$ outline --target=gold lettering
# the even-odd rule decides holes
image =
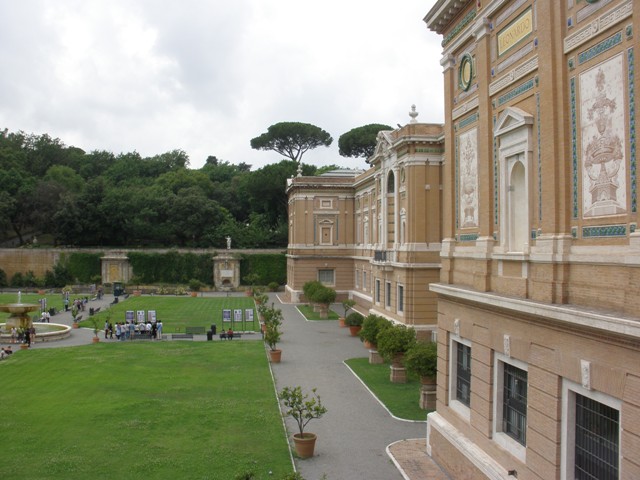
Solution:
[[[501,55],[507,51],[528,35],[532,33],[533,29],[532,14],[532,10],[529,9],[497,35],[498,47],[498,54]]]

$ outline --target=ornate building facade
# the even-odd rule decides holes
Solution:
[[[640,1],[631,0],[438,0],[425,18],[428,28],[442,35],[445,107],[445,147],[442,243],[440,280],[429,287],[438,297],[438,334],[439,354],[437,410],[429,415],[427,447],[432,457],[456,479],[640,479],[640,239],[637,198],[636,89],[639,80],[635,65],[640,29]]]
[[[292,301],[301,301],[303,284],[311,280],[318,280],[335,289],[341,298],[354,298],[361,313],[376,313],[396,322],[414,326],[421,335],[429,336],[436,326],[436,295],[429,291],[429,284],[439,280],[441,237],[443,134],[443,125],[417,123],[415,108],[410,112],[411,122],[395,130],[379,132],[375,152],[368,160],[371,168],[364,172],[338,171],[315,177],[295,177],[288,181],[289,218],[288,273],[285,295]]]

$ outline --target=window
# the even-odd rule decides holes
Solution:
[[[404,309],[404,289],[403,285],[398,285],[397,290],[397,312],[399,313],[403,313]]]
[[[523,445],[526,445],[527,395],[527,372],[509,364],[504,364],[503,381],[503,402],[502,431]]]
[[[363,270],[362,275],[362,286],[363,290],[367,291],[367,272]]]
[[[471,342],[461,338],[457,335],[452,334],[450,342],[450,361],[449,370],[450,374],[449,395],[449,407],[469,423],[471,415],[470,409],[471,389]]]
[[[360,274],[360,270],[356,269],[355,272],[355,287],[358,288],[359,288],[359,282]]]
[[[385,287],[385,303],[386,307],[391,307],[391,284],[390,282],[386,282]]]
[[[563,387],[563,410],[562,414],[564,435],[565,441],[562,446],[563,478],[575,480],[619,480],[620,448],[620,412],[621,402],[600,392],[585,389],[577,384],[565,380]]]
[[[380,303],[380,298],[381,294],[380,290],[381,290],[380,280],[378,279],[376,279],[375,284],[375,299],[376,303]]]
[[[455,399],[462,403],[462,404],[470,408],[470,394],[471,372],[470,361],[471,363],[471,350],[470,346],[458,342],[454,342],[456,346],[456,362],[455,369],[456,373],[455,394]]]
[[[527,367],[524,363],[496,352],[496,375],[494,381],[494,418],[493,429],[495,442],[511,453],[524,463],[526,461],[527,400],[528,378]]]
[[[327,285],[334,285],[335,281],[334,280],[334,270],[332,269],[320,269],[322,270],[318,270],[318,279],[322,284]]]

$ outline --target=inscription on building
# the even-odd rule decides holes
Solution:
[[[533,29],[533,17],[532,10],[528,8],[523,14],[510,24],[497,35],[498,49],[498,56],[502,55],[512,48],[522,40],[532,33]]]

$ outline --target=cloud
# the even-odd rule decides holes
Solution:
[[[443,101],[432,92],[442,90],[439,38],[427,30],[422,19],[434,2],[407,0],[393,6],[380,0],[325,1],[312,3],[293,0],[237,0],[233,2],[187,0],[160,4],[150,0],[96,0],[89,2],[74,0],[26,0],[6,4],[0,22],[0,57],[5,75],[0,76],[0,128],[48,134],[86,150],[107,150],[117,153],[136,150],[146,157],[179,148],[187,151],[193,168],[199,168],[210,154],[234,163],[246,162],[258,167],[281,160],[276,153],[251,150],[248,142],[278,121],[297,121],[313,123],[333,134],[334,146],[306,153],[303,162],[365,167],[363,161],[338,157],[337,138],[352,128],[369,123],[406,124],[411,103],[417,104],[421,121],[443,122]]]

